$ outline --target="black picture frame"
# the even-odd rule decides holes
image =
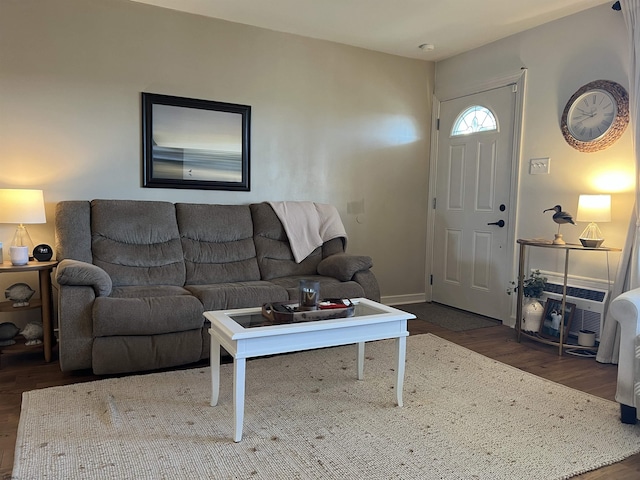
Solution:
[[[250,191],[250,126],[251,106],[142,92],[143,169],[143,187],[202,189],[240,191]]]
[[[560,314],[563,301],[550,298],[548,298],[546,302],[542,321],[540,325],[539,335],[542,337],[550,340],[559,341],[560,337],[560,329],[553,328],[554,321],[553,316],[554,313]],[[571,327],[571,323],[576,309],[576,304],[568,302],[565,302],[564,319],[564,325],[563,342],[567,344],[567,337]]]

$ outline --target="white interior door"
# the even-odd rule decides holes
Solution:
[[[516,99],[515,86],[511,85],[446,101],[441,103],[436,169],[434,237],[432,268],[432,301],[506,321],[510,310],[506,290],[509,285],[511,268],[509,240],[511,204],[510,206],[512,169],[516,162],[513,158],[514,126]],[[482,106],[494,114],[496,129],[453,136],[452,129],[460,114],[472,106]]]

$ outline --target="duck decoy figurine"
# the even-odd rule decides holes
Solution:
[[[558,224],[558,230],[556,234],[554,239],[553,244],[562,245],[566,244],[562,237],[562,234],[560,234],[560,225],[568,223],[575,225],[575,223],[570,213],[563,211],[561,205],[555,205],[554,207],[544,210],[543,213],[549,211],[553,211],[555,212],[552,217],[553,221]]]

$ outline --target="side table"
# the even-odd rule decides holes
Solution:
[[[574,348],[577,346],[566,343],[564,336],[564,322],[567,292],[567,286],[569,259],[569,251],[600,252],[615,252],[620,252],[621,248],[607,247],[599,247],[595,248],[585,247],[580,244],[565,244],[559,245],[549,242],[533,240],[518,239],[519,249],[518,281],[517,298],[516,325],[517,341],[520,342],[522,336],[539,342],[558,347],[558,353],[561,357],[564,348]],[[559,335],[559,341],[553,341],[542,338],[533,334],[528,334],[522,330],[523,292],[523,284],[525,276],[525,260],[527,247],[533,247],[560,250],[564,252],[565,256],[564,261],[563,284],[561,307],[561,314],[562,320],[560,324]],[[587,349],[589,347],[581,347]]]
[[[27,307],[13,307],[10,301],[0,303],[0,312],[15,312],[23,308],[41,308],[41,316],[43,327],[43,344],[45,361],[50,362],[52,358],[52,352],[54,335],[53,326],[53,309],[52,294],[51,273],[58,263],[57,261],[49,261],[43,262],[31,261],[26,265],[18,266],[12,265],[10,262],[0,263],[0,274],[11,273],[38,272],[39,278],[40,300],[30,300],[30,305]]]

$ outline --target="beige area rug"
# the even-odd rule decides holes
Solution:
[[[24,393],[12,479],[311,479],[561,479],[624,459],[640,450],[640,427],[620,424],[617,404],[559,385],[488,358],[427,333],[408,338],[403,409],[394,405],[393,340],[367,343],[364,381],[356,380],[356,348],[352,345],[248,361],[244,437],[240,443],[232,442],[232,364],[223,365],[220,402],[217,407],[209,407],[210,384],[208,368],[126,377],[32,391]]]

